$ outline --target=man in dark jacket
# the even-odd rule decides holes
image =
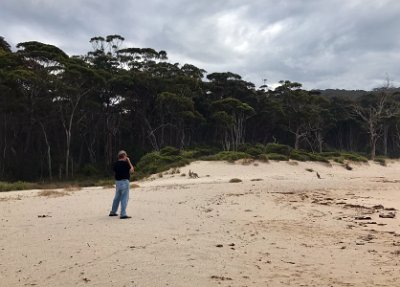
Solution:
[[[113,168],[115,175],[116,187],[116,191],[112,206],[111,212],[110,212],[109,216],[118,216],[117,212],[119,204],[121,204],[121,210],[120,219],[128,219],[132,217],[126,214],[126,208],[128,203],[129,197],[129,186],[130,174],[134,172],[134,168],[130,161],[130,160],[127,154],[124,150],[118,151],[118,160],[114,163]]]

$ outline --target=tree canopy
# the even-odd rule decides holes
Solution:
[[[63,179],[83,174],[92,167],[100,171],[108,171],[117,151],[122,148],[131,152],[136,161],[146,153],[169,146],[180,149],[197,146],[208,146],[223,150],[239,150],[242,145],[275,142],[312,152],[333,151],[355,151],[367,154],[373,159],[376,155],[400,156],[400,114],[398,90],[388,86],[368,92],[360,92],[351,97],[346,97],[346,91],[330,90],[324,96],[324,91],[309,91],[304,89],[300,83],[283,80],[278,87],[271,91],[265,83],[260,88],[231,71],[207,73],[203,68],[187,63],[169,63],[166,51],[149,48],[124,46],[124,37],[117,35],[95,36],[90,39],[91,49],[84,55],[71,56],[55,46],[35,41],[19,43],[14,51],[4,38],[0,36],[0,180],[31,180],[59,178]]]

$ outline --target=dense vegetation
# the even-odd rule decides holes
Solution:
[[[321,160],[324,152],[353,151],[365,154],[372,159],[377,154],[388,156],[398,156],[400,144],[400,113],[398,93],[389,85],[370,92],[359,93],[358,97],[324,96],[318,91],[306,91],[298,82],[282,81],[280,86],[271,91],[267,86],[256,87],[232,72],[209,73],[190,64],[168,63],[166,52],[147,48],[123,47],[124,38],[118,35],[91,38],[92,49],[86,55],[70,56],[57,47],[35,41],[19,43],[14,52],[4,38],[0,36],[0,180],[22,180],[69,179],[107,174],[118,150],[124,147],[136,162],[144,155],[148,153],[139,165],[149,172],[157,172],[156,162],[185,162],[193,158],[203,157],[228,158],[246,154],[259,159],[286,159],[290,156],[298,159]],[[293,147],[294,152],[287,147],[288,152],[267,150],[267,143],[278,143]],[[340,159],[343,154],[337,153],[336,158]]]

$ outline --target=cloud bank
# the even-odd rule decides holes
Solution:
[[[92,36],[119,34],[126,38],[124,46],[147,47],[167,51],[171,62],[190,63],[211,72],[234,72],[259,86],[266,78],[269,85],[274,86],[280,80],[298,81],[308,89],[319,88],[371,89],[380,86],[388,76],[395,86],[400,86],[400,40],[397,36],[397,31],[400,26],[400,0],[324,0],[284,0],[280,1],[262,0],[211,0],[193,1],[185,0],[163,1],[158,0],[138,1],[52,0],[2,0],[0,4],[0,17],[1,35],[13,46],[20,42],[34,40],[56,45],[69,54],[86,54],[91,48],[89,41]]]

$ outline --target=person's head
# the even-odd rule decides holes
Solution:
[[[122,150],[121,149],[118,153],[118,159],[123,159],[127,157],[127,155],[126,151]]]

